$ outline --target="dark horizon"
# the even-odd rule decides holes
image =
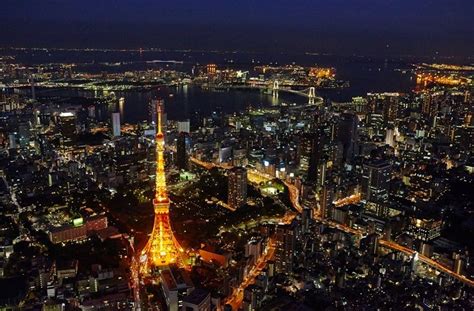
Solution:
[[[371,0],[348,4],[343,1],[328,2],[300,0],[288,5],[287,1],[261,1],[257,3],[245,0],[238,4],[209,1],[197,3],[183,0],[166,3],[145,0],[131,1],[127,0],[119,1],[107,0],[99,2],[88,0],[64,3],[53,0],[45,1],[18,1],[6,0],[0,15],[0,46],[8,47],[105,48],[150,48],[216,50],[233,50],[263,52],[311,52],[349,55],[353,54],[362,55],[395,56],[406,55],[430,57],[435,56],[470,58],[474,55],[474,29],[469,18],[474,15],[474,6],[470,0],[452,0],[448,5],[438,0],[415,4],[408,0],[380,2]]]

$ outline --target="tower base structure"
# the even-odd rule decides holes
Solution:
[[[140,255],[140,269],[142,274],[147,275],[151,275],[154,270],[161,270],[166,268],[170,265],[179,264],[180,258],[181,248],[174,237],[170,224],[169,213],[169,201],[163,202],[157,202],[155,198],[154,203],[155,214],[153,230],[147,243]]]

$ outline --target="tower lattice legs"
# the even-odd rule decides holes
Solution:
[[[154,228],[148,242],[142,252],[142,256],[141,260],[142,266],[142,273],[149,274],[153,268],[159,268],[178,263],[179,252],[175,242],[170,224],[168,212],[161,214],[155,214]]]

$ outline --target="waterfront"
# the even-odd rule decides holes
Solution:
[[[123,120],[127,123],[136,123],[148,119],[148,104],[152,99],[161,98],[165,101],[169,119],[189,119],[193,113],[197,113],[202,116],[207,116],[216,110],[225,113],[241,112],[248,108],[255,108],[275,106],[282,104],[305,104],[309,100],[305,97],[280,91],[278,98],[274,98],[271,94],[257,90],[225,90],[217,91],[205,90],[192,85],[181,85],[176,87],[169,87],[163,86],[145,90],[118,91],[114,92],[117,99],[121,97],[125,98],[125,105],[121,111]],[[370,92],[409,92],[414,86],[411,75],[397,72],[392,68],[378,69],[368,67],[364,70],[361,70],[358,76],[349,81],[351,87],[332,89],[317,89],[315,93],[326,101],[343,102],[349,102],[354,96],[364,96]],[[60,97],[97,98],[109,94],[98,91],[81,90],[73,88],[43,89],[38,87],[36,91],[38,97]],[[350,75],[350,69],[341,69],[342,74]],[[29,94],[30,89],[22,89],[22,93]]]
[[[307,98],[296,95],[282,92],[278,98],[273,98],[271,94],[266,94],[257,90],[241,91],[243,90],[219,91],[209,91],[203,90],[197,87],[187,86],[181,86],[177,87],[158,87],[150,90],[138,91],[114,92],[117,99],[121,97],[125,98],[125,105],[121,111],[124,122],[133,124],[147,119],[149,111],[148,104],[153,99],[160,98],[164,99],[167,111],[167,115],[168,119],[178,120],[191,118],[193,113],[198,113],[202,116],[207,116],[216,110],[227,114],[235,112],[243,111],[248,108],[252,108],[267,107],[283,103],[292,104],[290,103],[302,104],[307,102]],[[101,92],[75,89],[44,89],[38,88],[37,93],[39,97],[70,97],[95,98],[105,95]],[[28,89],[24,89],[25,93],[30,91]]]
[[[32,67],[42,64],[58,64],[67,60],[69,64],[74,64],[74,72],[102,73],[100,72],[117,73],[138,70],[174,70],[190,74],[195,66],[211,63],[215,63],[219,69],[247,70],[254,76],[254,66],[267,64],[274,65],[298,64],[304,66],[317,66],[334,67],[336,71],[336,80],[349,81],[349,87],[334,89],[316,89],[317,95],[331,101],[346,102],[355,96],[363,96],[371,92],[409,92],[415,88],[415,82],[411,64],[421,60],[410,58],[393,58],[389,59],[354,56],[317,55],[305,53],[289,53],[267,54],[236,52],[207,52],[146,50],[141,53],[137,50],[119,51],[98,51],[52,50],[42,49],[14,51],[3,50],[2,54],[14,54],[17,61]],[[182,118],[186,116],[186,110],[191,111],[201,110],[205,115],[221,106],[224,112],[238,111],[250,105],[273,105],[272,97],[253,92],[240,92],[216,93],[204,92],[191,88],[174,89],[130,92],[117,95],[125,97],[127,105],[125,112],[130,115],[124,118],[129,122],[135,122],[146,116],[147,104],[150,99],[157,96],[164,97],[167,103],[173,103],[169,108],[170,117]],[[280,97],[280,102],[294,103],[305,99],[285,94]],[[76,91],[55,93],[74,96]],[[173,93],[175,98],[169,98],[168,93]],[[89,97],[95,94],[84,92]]]

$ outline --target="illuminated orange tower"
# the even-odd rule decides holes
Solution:
[[[165,144],[162,129],[162,106],[160,102],[157,107],[157,115],[158,121],[157,125],[156,144],[156,182],[155,196],[153,200],[154,212],[155,215],[153,231],[146,245],[142,251],[140,261],[140,269],[142,273],[148,275],[156,268],[159,269],[178,262],[178,252],[179,246],[175,239],[170,225],[169,214],[169,210],[170,202],[167,194],[164,157],[164,150]]]

